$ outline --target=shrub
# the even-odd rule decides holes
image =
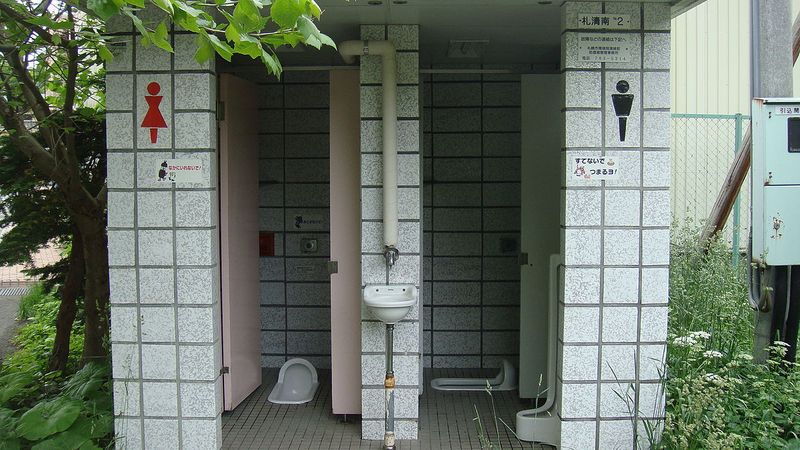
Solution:
[[[776,358],[764,365],[755,364],[751,357],[753,338],[753,313],[747,300],[746,261],[738,269],[731,266],[730,250],[723,243],[714,242],[707,253],[698,250],[696,244],[698,234],[689,226],[673,232],[670,291],[670,339],[667,364],[666,385],[667,398],[666,415],[661,442],[654,447],[669,449],[722,449],[737,448],[760,449],[798,448],[800,431],[800,372],[795,365],[782,365],[778,359],[786,350],[779,345],[772,350]]]

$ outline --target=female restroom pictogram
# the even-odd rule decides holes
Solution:
[[[150,142],[153,144],[157,143],[158,137],[158,128],[167,128],[167,125],[163,116],[159,108],[162,100],[164,96],[158,95],[161,89],[160,84],[156,82],[152,82],[147,85],[147,92],[151,95],[145,95],[144,97],[148,105],[148,109],[142,122],[141,127],[150,129]]]

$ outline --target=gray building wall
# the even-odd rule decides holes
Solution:
[[[424,252],[425,258],[424,363],[427,368],[497,368],[504,358],[518,365],[519,333],[520,272],[517,257],[520,241],[520,90],[519,74],[428,74],[423,77],[424,157]]]
[[[420,254],[422,235],[421,191],[420,112],[418,66],[419,30],[417,25],[363,25],[361,29],[361,38],[367,40],[392,40],[397,52],[398,220],[398,248],[401,254],[396,264],[387,272],[383,251],[382,173],[381,56],[366,56],[361,58],[361,132],[362,284],[412,284],[420,288],[422,283]],[[420,304],[411,310],[407,317],[395,325],[394,340],[394,367],[397,385],[395,392],[395,432],[398,439],[417,439],[419,410],[418,406],[420,363]],[[384,423],[385,326],[362,307],[361,338],[362,366],[362,438],[373,440],[383,439]]]
[[[646,425],[654,426],[664,417],[665,399],[660,377],[664,372],[667,331],[669,260],[670,109],[669,82],[670,56],[670,5],[657,3],[567,2],[563,4],[562,66],[565,91],[564,128],[564,154],[562,234],[563,270],[559,336],[558,403],[563,447],[584,449],[637,448],[636,439],[646,447]],[[614,34],[627,34],[634,49],[630,63],[590,63],[579,59],[578,38],[589,31],[578,29],[578,13],[604,13],[630,14],[632,27]],[[587,180],[574,176],[574,158],[602,156],[613,159],[620,171],[619,179],[606,181]],[[628,80],[635,101],[628,122],[628,137],[623,143],[619,138],[618,121],[611,102],[618,80]]]
[[[288,359],[301,356],[318,368],[330,368],[330,280],[325,263],[330,259],[329,208],[329,88],[327,71],[295,72],[284,72],[281,82],[272,78],[259,84],[261,126],[259,133],[260,230],[275,234],[275,256],[260,257],[262,346],[262,367],[279,367]],[[303,245],[305,239],[317,239],[317,252],[305,251]]]

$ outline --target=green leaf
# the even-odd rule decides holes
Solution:
[[[306,44],[313,47],[317,49],[320,49],[322,44],[320,40],[317,37],[313,36],[309,36],[306,40]]]
[[[272,73],[277,77],[279,77],[282,71],[282,68],[279,61],[265,50],[262,48],[261,60],[265,65],[270,73]]]
[[[270,15],[273,21],[281,28],[293,28],[301,16],[305,11],[304,5],[300,4],[300,0],[275,0],[272,5],[270,11]]]
[[[74,399],[82,400],[87,398],[92,394],[100,390],[103,386],[109,376],[108,369],[108,365],[95,362],[90,362],[73,375],[65,384],[62,390],[62,394]]]
[[[215,53],[214,49],[207,38],[204,33],[198,35],[195,41],[197,48],[194,56],[196,61],[201,64],[205,62],[214,57]]]
[[[307,0],[306,6],[307,12],[308,14],[317,19],[319,19],[321,15],[322,11],[318,4],[317,4],[315,0]]]
[[[192,7],[185,3],[179,0],[172,0],[172,4],[178,9],[193,17],[198,18],[203,14],[203,11]]]
[[[126,0],[128,4],[132,5],[138,8],[145,8],[145,4],[144,0]]]
[[[328,36],[326,34],[320,33],[319,38],[322,43],[323,44],[332,47],[333,49],[337,49],[337,47],[334,41]]]
[[[25,413],[20,419],[16,431],[18,435],[32,441],[36,441],[67,429],[74,423],[80,414],[81,406],[81,402],[63,397],[60,397],[54,400],[41,402]]]
[[[234,49],[236,53],[242,54],[250,56],[254,59],[258,59],[261,55],[262,51],[261,43],[255,43],[247,41],[240,41],[235,44]]]
[[[99,17],[105,21],[120,11],[119,7],[111,0],[87,0],[87,7],[96,13]]]
[[[224,59],[229,62],[231,61],[233,50],[227,43],[222,41],[214,35],[204,34],[208,39],[208,41],[216,52]]]
[[[174,14],[174,11],[172,3],[168,0],[152,0],[153,4],[157,6],[159,8],[165,11],[171,15]]]
[[[197,19],[180,9],[176,9],[172,18],[175,25],[182,28],[195,33],[199,33],[200,29],[197,23]]]
[[[25,388],[31,384],[34,380],[30,374],[23,372],[16,372],[0,377],[0,405],[3,405],[15,397],[23,393]]]
[[[80,417],[75,423],[66,430],[56,434],[49,438],[40,442],[33,446],[31,450],[76,450],[81,447],[87,442],[91,442],[91,437],[93,425],[92,421],[85,417]]]
[[[142,21],[139,17],[132,13],[126,10],[126,13],[131,19],[136,29],[139,31],[143,38],[143,45],[148,46],[150,41],[149,36],[150,33],[144,25]]]
[[[169,52],[173,52],[173,49],[168,40],[169,38],[169,33],[165,22],[161,21],[154,31],[150,36],[152,40],[153,44],[162,49]]]
[[[53,20],[50,16],[46,15],[27,19],[26,22],[36,25],[51,29],[64,30],[68,30],[74,28],[74,23],[66,20],[57,22]]]
[[[108,49],[105,45],[101,44],[98,48],[99,56],[107,63],[112,61],[113,59],[113,55]]]
[[[261,30],[265,24],[265,20],[263,19],[257,6],[253,2],[253,0],[238,0],[233,12],[233,16],[242,32],[247,33]]]

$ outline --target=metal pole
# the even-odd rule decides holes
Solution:
[[[386,372],[384,384],[385,392],[385,433],[383,446],[384,450],[395,450],[394,412],[394,390],[396,382],[393,371],[393,336],[394,324],[386,324]]]
[[[733,209],[732,244],[732,263],[734,267],[738,267],[740,256],[740,235],[741,231],[740,218],[740,211],[741,191],[737,196]],[[742,131],[743,117],[741,113],[735,115],[735,136],[734,159],[741,146],[742,140]]]
[[[751,61],[752,69],[751,90],[753,97],[793,97],[793,70],[791,6],[789,0],[752,0],[751,6],[752,18],[752,56]],[[767,360],[767,348],[772,342],[771,330],[773,311],[757,311],[755,320],[754,359],[760,362]],[[762,279],[763,283],[774,280],[774,270],[785,270],[785,268],[770,268]],[[758,291],[764,288],[759,286]]]

